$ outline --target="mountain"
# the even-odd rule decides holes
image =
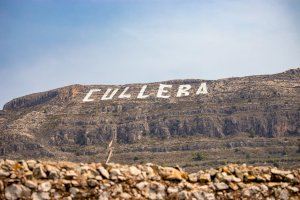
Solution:
[[[230,78],[215,80],[201,80],[195,79],[167,81],[154,83],[119,85],[73,85],[17,98],[5,104],[0,113],[0,158],[33,158],[57,160],[82,161],[98,161],[104,159],[106,155],[106,146],[114,135],[116,140],[113,161],[124,163],[141,162],[156,162],[162,164],[179,164],[191,169],[196,166],[211,166],[229,161],[259,163],[276,163],[285,167],[291,167],[300,163],[299,147],[300,131],[300,68],[272,75],[265,75]]]

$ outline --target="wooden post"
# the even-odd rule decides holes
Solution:
[[[107,148],[108,149],[108,153],[107,158],[105,163],[108,164],[111,157],[112,156],[114,147],[113,148],[113,143],[116,138],[116,132],[114,129],[112,136],[112,138]]]

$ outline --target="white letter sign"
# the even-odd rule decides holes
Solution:
[[[157,97],[160,98],[168,98],[171,96],[169,95],[165,95],[163,94],[168,92],[168,90],[163,90],[166,88],[170,88],[173,86],[171,85],[160,84],[157,94]]]
[[[206,83],[201,83],[200,87],[199,88],[196,93],[197,95],[202,94],[207,94],[208,93]]]
[[[151,84],[147,90],[148,85],[142,85],[139,91],[134,91],[136,88],[136,86],[128,87],[129,84],[122,86],[106,86],[109,87],[114,87],[116,88],[94,89],[90,89],[82,101],[85,102],[92,102],[95,100],[91,97],[95,92],[99,92],[106,89],[104,93],[100,98],[99,95],[94,95],[99,98],[99,100],[126,99],[136,98],[139,99],[146,99],[153,95],[153,97],[167,99],[171,97],[171,96],[175,98],[178,97],[196,96],[200,94],[207,94],[208,90],[206,82],[198,83],[196,84],[201,84],[197,86],[194,82],[190,84],[185,84],[181,85],[176,82],[176,86],[165,84],[161,84],[157,85]],[[214,90],[210,90],[211,93]],[[177,89],[175,92],[175,88]]]
[[[187,84],[185,85],[180,85],[178,89],[177,96],[178,97],[184,96],[188,96],[189,95],[189,91],[187,91],[191,89],[191,85]]]
[[[126,94],[127,90],[128,92],[129,87],[126,87],[123,91],[119,96],[118,98],[129,98],[132,96],[130,94]]]
[[[137,97],[138,98],[143,99],[149,97],[149,95],[144,95],[144,93],[147,87],[147,85],[144,85],[141,89]]]
[[[111,93],[109,97],[108,96],[112,89],[110,88],[108,88],[102,97],[101,100],[108,100],[112,99],[114,95],[118,92],[119,89],[114,89],[112,93]]]
[[[84,98],[83,101],[84,102],[90,102],[94,101],[94,99],[90,99],[90,98],[94,91],[95,92],[99,92],[102,90],[100,89],[91,89]]]

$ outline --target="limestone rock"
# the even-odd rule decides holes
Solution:
[[[98,170],[101,174],[101,175],[107,179],[109,179],[109,174],[107,170],[105,168],[101,166],[101,167],[98,168]]]
[[[222,182],[218,183],[216,183],[214,184],[218,191],[219,190],[225,190],[229,188],[227,184]]]
[[[158,168],[158,172],[162,177],[163,179],[170,180],[180,180],[187,179],[187,174],[176,169],[169,167],[160,167]]]
[[[30,196],[31,190],[26,187],[22,185],[17,184],[13,184],[11,185],[5,189],[5,198],[9,200],[13,200],[21,198],[28,198]]]
[[[189,174],[188,177],[189,181],[192,182],[197,182],[198,178],[196,177],[199,176],[195,173],[191,173],[193,174]]]
[[[178,193],[179,189],[176,187],[168,187],[167,192],[170,194],[174,193]]]
[[[71,187],[69,190],[72,196],[75,197],[76,195],[80,190],[79,189],[75,187]]]
[[[28,160],[27,163],[29,169],[32,170],[33,170],[37,162],[34,160]]]
[[[4,190],[4,185],[2,180],[0,180],[0,192],[3,192]]]
[[[136,183],[136,187],[140,190],[143,190],[144,189],[148,186],[148,182],[142,181],[144,182],[141,182],[137,184]]]
[[[25,182],[25,186],[29,187],[27,188],[36,189],[38,187],[36,182],[30,180],[26,180]]]
[[[77,177],[77,175],[75,171],[73,170],[69,170],[71,171],[67,171],[65,175],[66,179],[72,179],[76,177]]]
[[[133,197],[129,194],[124,192],[125,193],[121,193],[120,196],[121,199],[130,199]]]
[[[203,173],[205,174],[200,174],[199,177],[199,181],[204,183],[209,182],[211,181],[211,177],[209,173]]]
[[[290,174],[291,172],[292,171],[287,171],[279,170],[275,168],[271,169],[271,171],[272,174],[280,175],[284,176]]]
[[[47,192],[51,189],[52,185],[51,184],[49,181],[41,183],[38,187],[38,190],[42,192]]]
[[[42,166],[38,166],[34,168],[33,171],[33,175],[37,178],[47,178],[46,172],[45,174],[43,167],[42,169]]]
[[[138,168],[134,167],[136,166],[132,166],[128,169],[130,170],[130,174],[134,176],[136,176],[142,173],[141,172]]]
[[[87,182],[90,187],[94,187],[98,185],[98,181],[97,181],[93,179],[89,179]]]
[[[4,178],[10,176],[10,173],[5,171],[1,169],[0,170],[0,178]]]
[[[32,199],[33,200],[46,200],[50,199],[50,196],[48,192],[34,192],[31,197]]]

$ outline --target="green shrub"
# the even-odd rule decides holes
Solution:
[[[136,156],[132,159],[135,161],[139,160],[140,159]]]
[[[203,153],[199,152],[195,153],[194,152],[193,159],[193,160],[198,161],[200,161],[204,159],[205,157]]]
[[[246,159],[250,159],[250,154],[248,153],[246,153]]]
[[[256,133],[253,131],[248,132],[250,133],[249,136],[251,138],[252,138],[256,137]]]

